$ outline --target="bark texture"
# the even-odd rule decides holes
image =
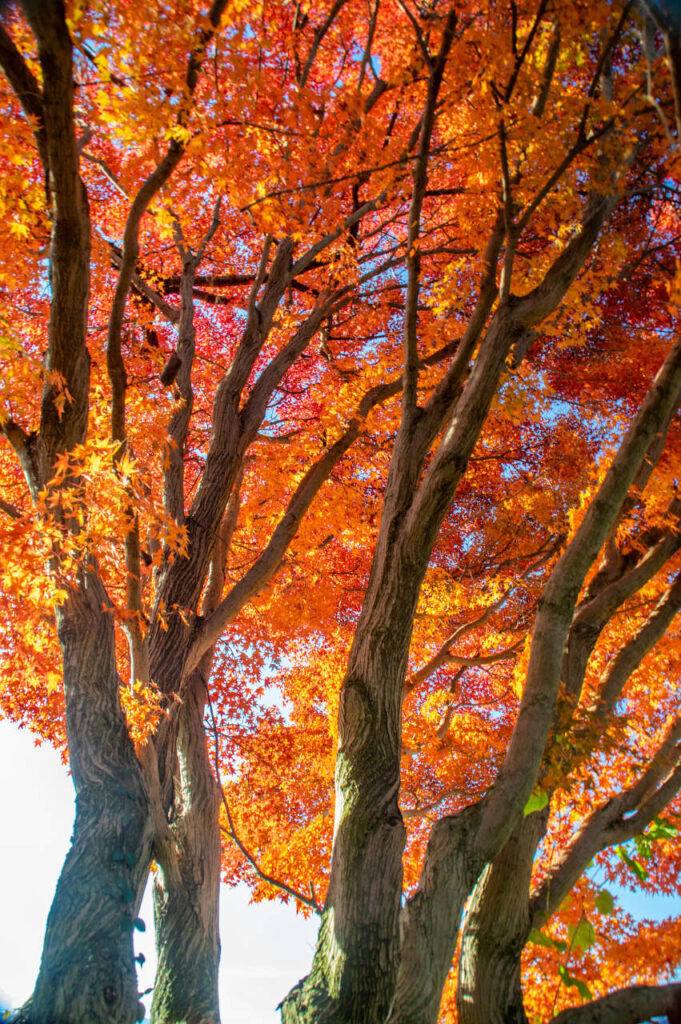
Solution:
[[[519,822],[502,850],[485,870],[475,886],[463,921],[457,994],[457,1011],[461,1024],[526,1024],[520,977],[520,957],[530,931],[530,907],[528,895],[534,858],[537,846],[545,831],[549,809],[525,817]]]
[[[69,748],[76,794],[76,818],[71,848],[67,854],[48,919],[41,965],[30,1010],[32,1024],[130,1024],[139,1018],[133,942],[137,910],[145,881],[152,840],[146,787],[119,702],[112,617],[105,608],[103,587],[92,573],[59,613],[58,630],[63,653]]]
[[[389,1024],[434,1024],[437,1020],[442,991],[455,953],[462,908],[484,863],[475,852],[474,841],[480,817],[480,805],[474,805],[459,814],[442,819],[434,826],[428,843],[424,865],[416,892],[407,900],[402,912],[402,953],[395,1002]]]
[[[199,674],[195,673],[179,714],[175,782],[175,797],[170,827],[173,843],[157,872],[154,883],[154,915],[158,961],[151,1012],[152,1024],[219,1024],[218,973],[220,950],[218,913],[220,872],[219,793],[211,771],[203,726],[205,689]]]
[[[616,991],[586,1004],[564,1010],[554,1018],[555,1024],[643,1024],[652,1018],[668,1014],[670,1022],[677,1020],[681,999],[681,984],[670,984],[662,986],[634,986]]]
[[[404,559],[396,553],[389,569],[375,575],[363,616],[370,624],[365,631],[358,630],[342,694],[339,714],[340,740],[336,770],[337,815],[331,880],[311,975],[294,991],[284,1005],[283,1021],[385,1021],[391,1008],[399,960],[399,922],[402,873],[401,859],[406,835],[398,804],[401,743],[401,691],[420,576],[415,581]],[[401,632],[399,641],[391,631],[377,631],[385,613]]]

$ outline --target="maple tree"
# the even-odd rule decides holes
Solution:
[[[322,918],[312,970],[282,1001],[283,1021],[636,1021],[679,1012],[679,919],[636,925],[607,881],[672,892],[677,885],[681,715],[678,692],[679,528],[678,143],[681,132],[681,33],[666,5],[417,3],[406,0],[187,2],[138,5],[27,0],[0,24],[5,143],[0,154],[1,203],[11,242],[0,254],[3,661],[0,712],[67,750],[77,794],[75,831],[48,920],[40,972],[23,1021],[134,1021],[139,1015],[133,935],[152,866],[158,965],[151,1012],[154,1022],[218,1020],[218,881],[247,879],[257,898],[279,894]]]

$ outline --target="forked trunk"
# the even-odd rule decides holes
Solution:
[[[548,810],[525,816],[517,825],[503,849],[478,880],[466,911],[462,931],[457,996],[457,1011],[460,1024],[527,1024],[523,1003],[521,983],[521,955],[530,930],[529,889],[533,862],[538,843],[545,832]]]
[[[218,910],[220,869],[219,794],[209,761],[203,724],[205,690],[198,672],[191,679],[179,713],[174,806],[170,829],[174,841],[156,875],[154,885],[154,914],[158,961],[151,1014],[153,1024],[219,1024],[218,973],[220,952]]]
[[[140,1017],[133,944],[137,908],[147,874],[152,838],[146,788],[119,702],[119,682],[115,662],[113,617],[104,604],[105,593],[98,579],[91,573],[58,614],[58,631],[63,654],[69,752],[77,798],[74,832],[48,919],[41,966],[30,1008],[32,1024],[132,1024]]]
[[[463,906],[482,867],[482,862],[476,854],[474,841],[480,816],[480,805],[473,805],[457,814],[443,818],[432,829],[418,886],[403,906],[401,923],[402,952],[395,1002],[389,1024],[437,1024],[443,989],[455,954]]]

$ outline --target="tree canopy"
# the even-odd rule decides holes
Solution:
[[[158,968],[151,1010],[153,1024],[219,1022],[217,905],[220,879],[249,882],[255,899],[283,898],[321,919],[311,972],[281,1001],[282,1021],[384,1024],[631,1021],[681,1014],[681,919],[635,922],[621,889],[678,893],[681,766],[680,611],[681,341],[679,334],[681,30],[667,4],[365,0],[161,2],[27,0],[4,10],[0,31],[2,126],[0,205],[8,242],[0,251],[1,713],[65,751],[78,797],[74,835],[49,915],[40,975],[19,1019],[33,1024],[140,1020],[133,942],[141,897],[152,872]]]

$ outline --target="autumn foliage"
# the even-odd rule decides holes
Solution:
[[[681,917],[639,922],[627,910],[626,890],[678,894],[681,767],[679,481],[681,474],[680,234],[681,30],[665,5],[367,0],[112,3],[32,0],[4,10],[0,33],[1,102],[0,205],[7,243],[0,248],[1,712],[70,758],[79,799],[76,837],[57,891],[33,1005],[22,1020],[133,1022],[138,1011],[131,935],[153,861],[159,966],[152,1021],[217,1021],[217,883],[247,881],[255,899],[288,899],[323,921],[312,970],[283,1002],[284,1022],[560,1021],[572,1024],[678,1014]],[[92,954],[97,964],[85,979],[79,958]]]

